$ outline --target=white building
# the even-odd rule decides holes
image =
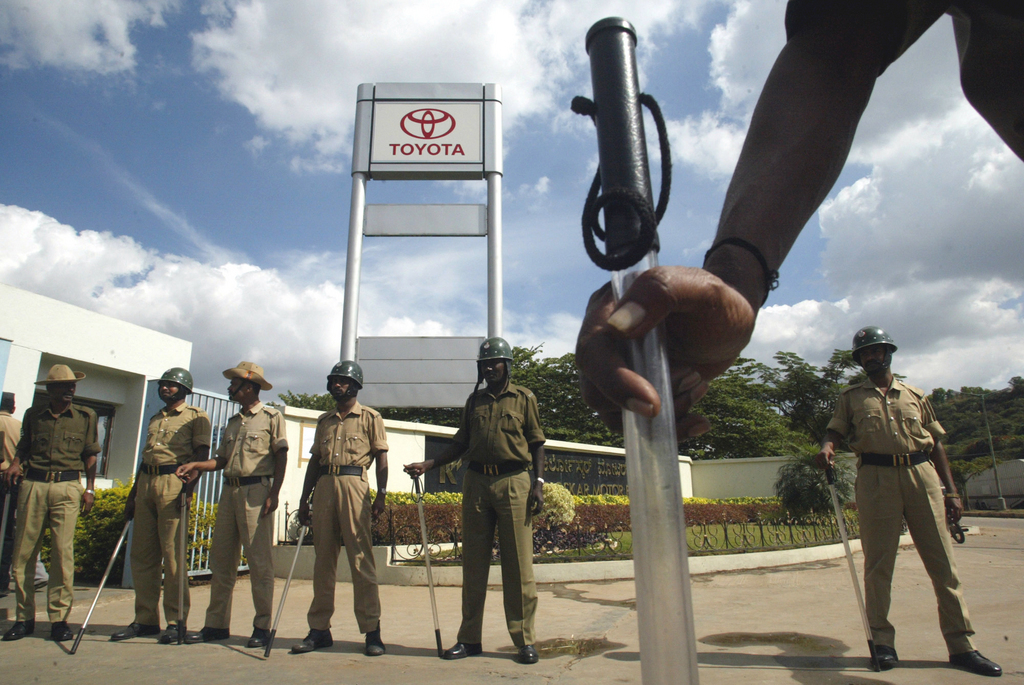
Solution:
[[[174,366],[189,368],[192,347],[190,342],[0,283],[0,390],[15,393],[18,419],[35,403],[46,401],[46,396],[34,382],[45,378],[52,364],[65,364],[87,376],[77,384],[76,401],[95,409],[100,418],[100,440],[103,450],[98,463],[97,487],[108,487],[114,480],[129,481],[134,471],[142,426],[147,380],[159,378],[165,370]]]

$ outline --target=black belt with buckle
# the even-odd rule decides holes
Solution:
[[[515,461],[507,461],[496,464],[486,464],[479,462],[471,461],[468,465],[469,469],[488,476],[495,476],[504,475],[524,470],[526,470],[527,464]]]
[[[322,469],[320,475],[321,477],[329,475],[357,476],[360,477],[363,475],[363,468],[359,466],[349,465],[328,465]]]
[[[263,478],[270,478],[266,476],[230,477],[225,476],[223,480],[225,485],[237,487],[255,484],[262,482]]]
[[[81,472],[76,470],[62,471],[49,471],[28,467],[25,478],[32,481],[45,482],[55,482],[76,481],[80,480]]]
[[[178,464],[172,465],[152,465],[142,464],[140,467],[140,472],[150,475],[167,475],[174,474],[178,468]]]
[[[865,465],[894,467],[901,466],[910,467],[930,460],[930,455],[925,452],[918,452],[907,454],[893,454],[863,453],[860,455],[861,463]]]

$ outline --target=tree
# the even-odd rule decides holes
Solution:
[[[765,387],[765,400],[787,419],[791,430],[806,435],[810,443],[821,444],[842,388],[849,383],[850,371],[858,368],[849,351],[836,349],[824,367],[813,366],[794,353],[780,351],[773,356],[779,368],[757,365],[758,374]]]
[[[806,437],[789,429],[785,418],[765,401],[766,387],[756,380],[762,366],[749,359],[739,358],[734,365],[711,384],[708,392],[695,411],[707,417],[712,427],[708,433],[680,442],[681,449],[695,458],[745,458],[775,456],[790,453],[798,446],[809,442]]]
[[[795,456],[780,469],[774,488],[776,493],[788,511],[796,517],[814,513],[822,514],[833,509],[830,490],[824,472],[816,465],[815,458],[816,450],[812,452],[813,447],[807,447]],[[835,465],[836,479],[835,488],[841,504],[853,498],[854,491],[853,480],[853,469],[847,460],[836,460]]]

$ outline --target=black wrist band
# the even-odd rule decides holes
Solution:
[[[758,248],[751,243],[743,239],[735,237],[729,237],[723,239],[716,243],[705,253],[704,260],[704,265],[712,253],[720,247],[727,245],[734,245],[750,252],[757,260],[762,268],[764,276],[765,294],[762,305],[767,301],[769,292],[779,287],[779,272],[769,268],[766,260]]]

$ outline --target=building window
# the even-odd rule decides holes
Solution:
[[[98,417],[97,432],[97,440],[102,450],[97,456],[96,476],[101,477],[106,477],[107,466],[110,446],[110,438],[115,412],[115,405],[83,399],[76,397],[74,401],[75,404],[88,407],[94,410]],[[44,392],[35,392],[33,407],[41,406],[45,407],[49,405],[49,396]]]

